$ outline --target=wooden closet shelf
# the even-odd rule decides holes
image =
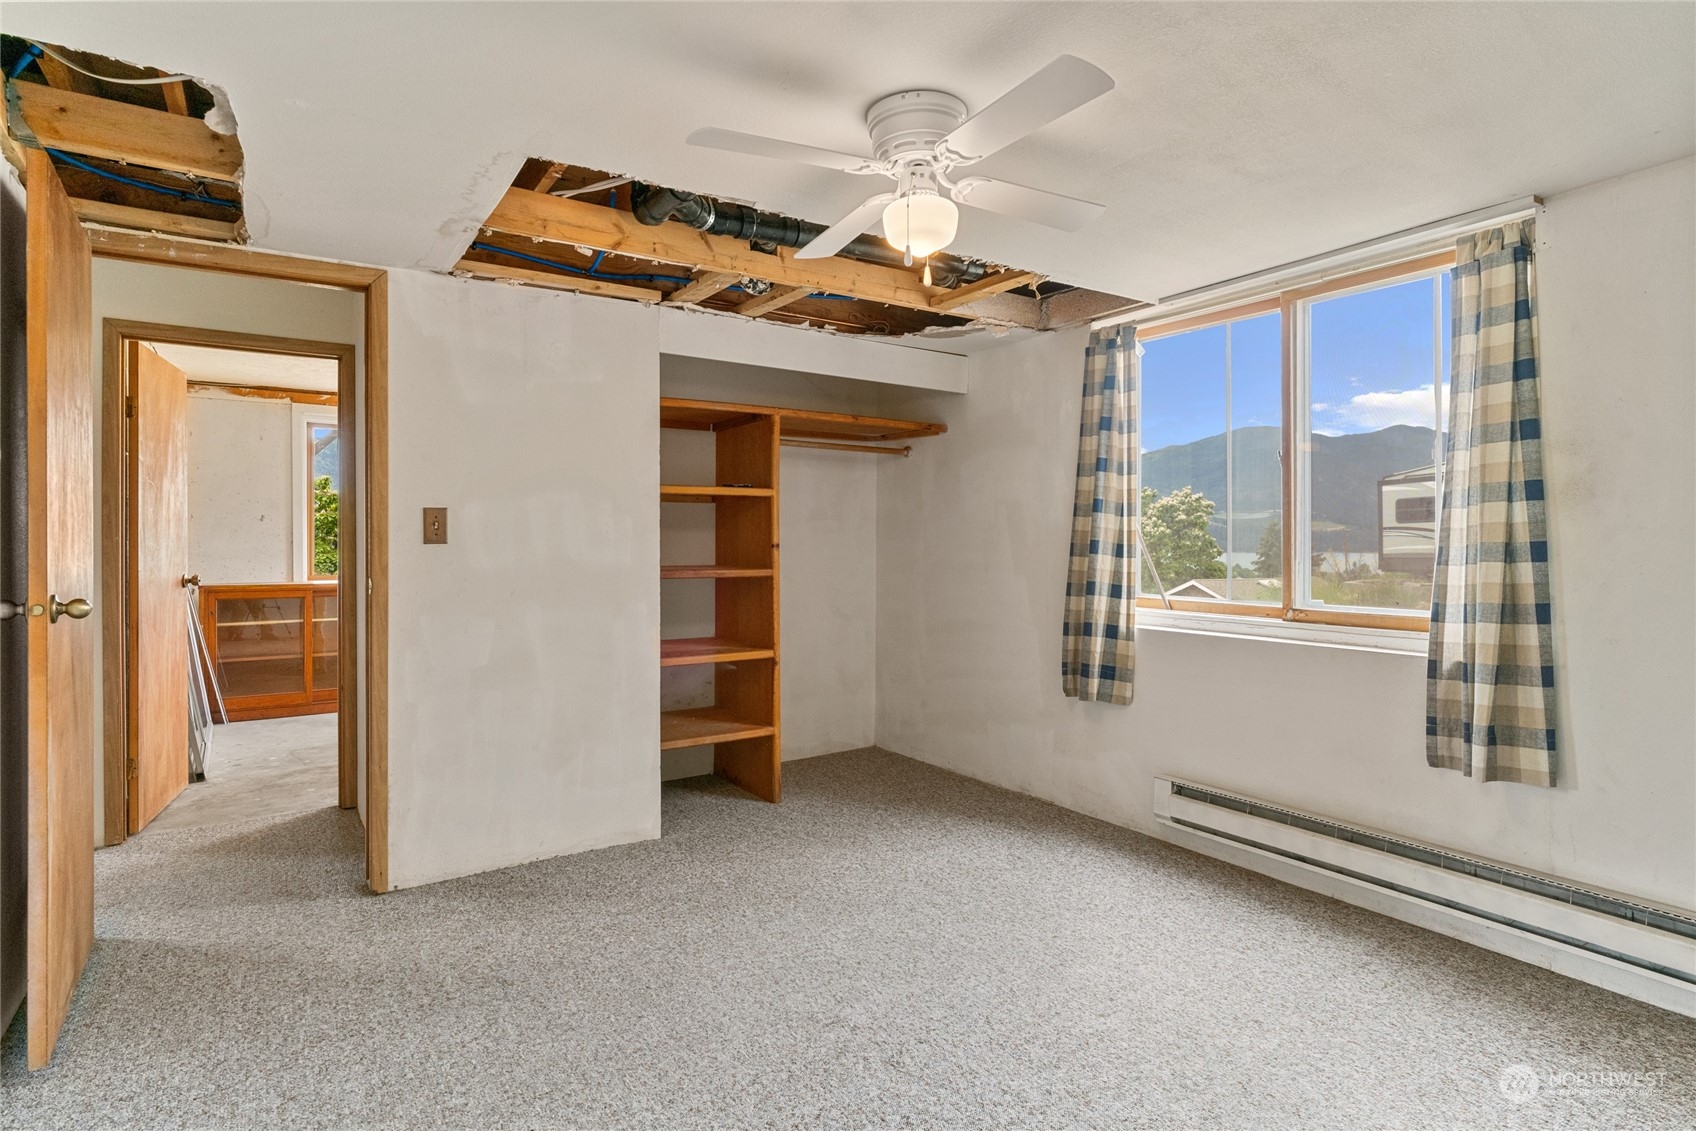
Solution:
[[[661,485],[661,502],[705,503],[721,498],[770,498],[774,496],[773,488],[684,485]]]
[[[662,580],[712,578],[764,578],[773,576],[773,570],[768,568],[721,567],[714,565],[678,565],[661,567],[660,575]]]
[[[661,640],[661,668],[679,666],[770,659],[775,657],[774,648],[743,644],[715,637]]]
[[[871,441],[922,438],[946,433],[946,425],[940,423],[862,416],[850,414],[670,398],[661,398],[661,426],[665,428],[717,431],[738,426],[765,417],[778,417],[780,434],[787,437],[838,440]]]
[[[709,707],[663,712],[660,717],[660,750],[666,750],[772,736],[777,732],[773,725],[739,719],[723,708]]]

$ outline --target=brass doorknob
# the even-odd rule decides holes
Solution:
[[[182,581],[183,587],[198,587],[201,583],[199,574],[188,574],[183,576]]]
[[[54,594],[49,600],[49,611],[50,623],[57,621],[61,615],[80,620],[88,617],[94,608],[88,600],[81,598],[75,598],[68,602],[60,602]]]

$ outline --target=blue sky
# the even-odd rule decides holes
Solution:
[[[1435,414],[1433,387],[1433,308],[1443,311],[1440,357],[1444,385],[1448,377],[1448,275],[1444,273],[1438,297],[1429,278],[1315,303],[1312,308],[1312,390],[1314,431],[1329,434],[1370,432],[1399,423],[1431,427]],[[1145,452],[1218,434],[1226,430],[1225,360],[1227,328],[1218,326],[1146,342],[1142,364],[1140,443]],[[1275,312],[1231,324],[1232,428],[1280,424],[1280,316]]]

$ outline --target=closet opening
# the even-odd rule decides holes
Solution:
[[[921,407],[912,390],[873,381],[662,354],[660,416],[661,668],[661,781],[677,783],[712,775],[763,801],[781,802],[783,762],[872,746],[875,739],[877,516],[881,480],[914,471],[924,458],[922,440],[946,432],[945,424],[893,415]]]

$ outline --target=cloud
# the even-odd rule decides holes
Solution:
[[[1397,425],[1407,425],[1429,428],[1433,426],[1433,385],[1427,384],[1413,389],[1376,391],[1359,394],[1340,404],[1316,402],[1313,407],[1313,432],[1330,435],[1350,432],[1374,431]],[[1446,422],[1448,388],[1444,385],[1442,412]]]

